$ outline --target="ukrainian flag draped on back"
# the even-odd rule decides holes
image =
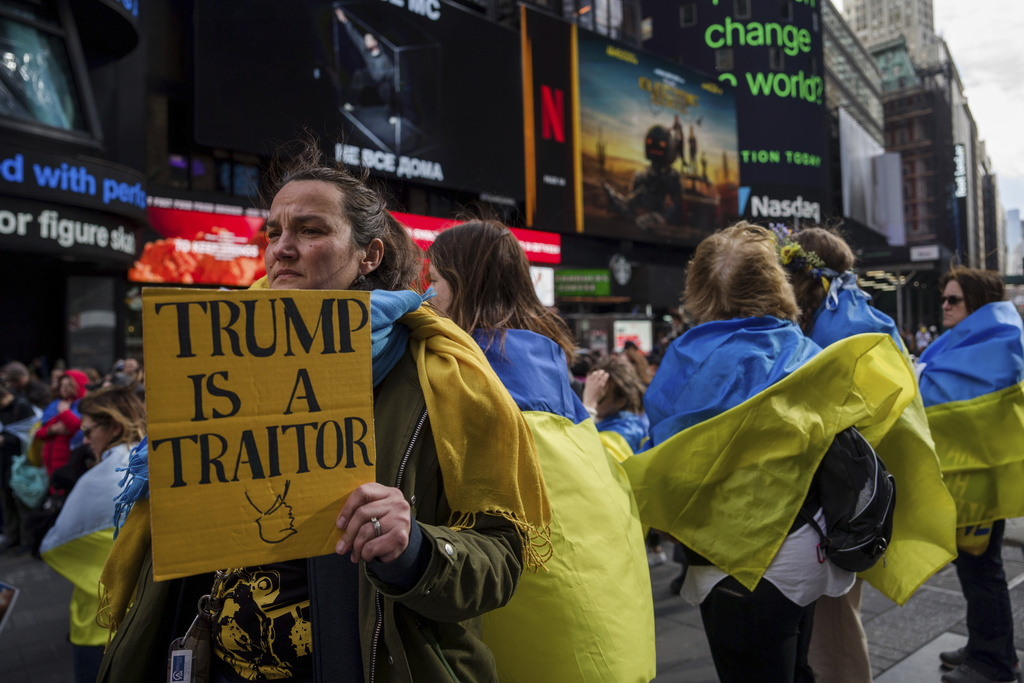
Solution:
[[[504,608],[483,614],[483,638],[495,656],[500,681],[507,683],[545,681],[650,681],[657,673],[652,593],[638,512],[622,468],[606,454],[592,420],[570,386],[567,364],[561,349],[546,337],[524,330],[507,330],[503,347],[498,336],[479,331],[474,335],[497,374],[521,410],[535,440],[552,511],[551,536],[553,554],[544,571],[523,574],[514,597]]]
[[[624,461],[644,523],[668,532],[752,590],[756,586],[787,535],[808,492],[813,475],[837,432],[856,425],[873,445],[886,435],[915,393],[913,372],[891,339],[881,334],[862,335],[835,343],[824,351],[805,337],[795,324],[774,317],[709,322],[691,329],[672,344],[644,399],[655,446]]]
[[[921,397],[915,391],[915,396],[884,439],[875,445],[878,454],[894,477],[897,491],[892,539],[886,552],[886,560],[861,573],[862,577],[898,604],[904,604],[922,583],[956,556],[954,504],[944,485]],[[829,294],[816,313],[810,338],[823,347],[855,335],[875,332],[889,335],[903,349],[895,323],[888,316],[869,305],[869,296],[857,287],[855,274],[844,273],[833,281]]]
[[[933,342],[921,355],[920,389],[946,484],[956,504],[958,526],[989,523],[994,520],[1024,516],[1024,356],[1024,324],[1011,302],[995,302],[981,307]]]

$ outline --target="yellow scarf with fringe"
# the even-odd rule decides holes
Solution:
[[[550,529],[551,511],[533,437],[519,409],[491,367],[476,341],[451,321],[423,306],[398,320],[410,329],[410,344],[433,431],[446,496],[453,513],[449,525],[454,531],[473,527],[476,515],[482,513],[504,518],[514,524],[522,541],[524,566],[537,571],[551,556]],[[132,509],[115,543],[101,576],[100,618],[114,631],[123,620],[134,594],[140,568],[149,544],[149,508],[140,501]],[[251,289],[267,289],[266,278],[259,279]]]

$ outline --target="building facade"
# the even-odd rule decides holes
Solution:
[[[6,328],[0,342],[0,360],[34,361],[41,375],[59,359],[78,367],[95,367],[106,373],[114,359],[123,353],[127,319],[123,305],[125,274],[135,258],[140,231],[146,223],[147,194],[141,151],[144,146],[144,47],[141,43],[143,27],[137,2],[117,0],[11,0],[0,6],[0,289],[0,317]]]
[[[843,11],[847,21],[861,42],[869,49],[898,37],[903,37],[912,60],[918,63],[924,63],[926,50],[936,41],[932,0],[845,0]]]

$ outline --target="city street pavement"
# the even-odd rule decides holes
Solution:
[[[941,672],[938,666],[938,651],[957,648],[966,642],[965,607],[953,566],[947,566],[930,579],[902,608],[865,585],[862,615],[869,643],[874,679],[879,683],[938,683]],[[22,589],[8,623],[0,634],[0,680],[4,683],[63,683],[71,681],[71,648],[67,638],[71,585],[42,562],[27,555],[0,554],[0,581]],[[657,683],[696,683],[717,681],[698,610],[670,592],[669,583],[678,573],[679,565],[669,562],[650,569],[655,608],[658,667]],[[1012,520],[1007,526],[1003,555],[1014,608],[1014,627],[1018,651],[1024,642],[1024,520]]]

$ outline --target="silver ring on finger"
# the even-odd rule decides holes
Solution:
[[[376,517],[371,517],[370,521],[371,521],[374,529],[375,537],[379,537],[382,535],[382,531],[380,523]]]

